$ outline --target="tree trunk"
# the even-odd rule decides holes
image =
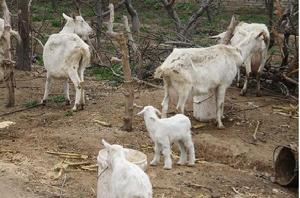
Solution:
[[[130,14],[132,21],[132,30],[134,33],[139,32],[140,27],[140,23],[139,18],[137,12],[133,7],[131,1],[132,0],[125,0],[125,5],[129,14]]]
[[[17,45],[17,61],[16,68],[20,70],[24,70],[29,71],[31,70],[31,63],[30,34],[29,36],[30,30],[29,17],[28,0],[18,0],[18,30],[22,40],[20,44]]]
[[[124,34],[121,34],[119,38],[117,40],[119,44],[121,52],[122,58],[122,62],[124,77],[124,86],[125,90],[124,94],[126,99],[125,107],[124,124],[123,123],[122,129],[126,131],[132,131],[133,106],[134,94],[133,87],[133,83],[131,75],[131,69],[129,63],[129,56],[127,44],[127,39]]]
[[[265,0],[265,5],[267,9],[268,19],[269,22],[268,26],[269,30],[271,30],[273,25],[273,20],[274,4],[274,0]],[[275,41],[274,39],[274,35],[272,31],[270,33],[270,39],[269,50],[273,46]]]
[[[10,13],[9,11],[5,0],[0,1],[3,12],[4,26],[4,30],[1,37],[0,36],[1,53],[0,55],[2,60],[1,61],[0,66],[2,67],[4,76],[4,81],[7,87],[8,91],[8,102],[6,106],[10,107],[14,106],[15,102],[15,98],[14,89],[15,86],[14,81],[15,83],[13,68],[14,64],[11,60],[11,33],[10,35],[11,27],[11,20]]]
[[[102,11],[103,13],[102,6],[102,0],[96,0],[96,31],[97,45],[97,49],[101,49],[100,48],[101,43],[100,45],[101,34],[102,20]]]
[[[124,85],[125,91],[123,92],[125,96],[126,100],[125,107],[124,123],[122,127],[123,130],[128,131],[132,131],[133,109],[134,92],[133,87],[133,82],[131,74],[131,69],[129,64],[129,60],[128,45],[127,47],[128,40],[125,34],[123,33],[117,33],[113,31],[114,13],[114,8],[113,4],[110,4],[109,7],[110,14],[110,18],[108,24],[108,28],[107,34],[118,43],[122,57],[122,64],[124,76]],[[128,21],[126,17],[126,19],[128,25]],[[124,20],[125,22],[125,18],[124,16]],[[124,25],[126,26],[126,22]]]
[[[284,36],[284,41],[282,50],[283,52],[283,58],[281,63],[280,70],[281,70],[285,69],[282,67],[288,65],[289,51],[289,44],[288,46],[289,38],[290,34],[289,33],[285,33]]]

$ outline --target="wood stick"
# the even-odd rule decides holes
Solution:
[[[30,109],[38,107],[44,105],[42,104],[38,104],[33,106],[20,109],[9,112],[8,112],[1,114],[0,113],[0,117],[6,116],[12,114],[19,112],[25,111]]]
[[[253,137],[255,141],[257,140],[256,135],[258,131],[258,129],[260,125],[261,122],[259,121],[257,121],[257,125],[253,134]]]

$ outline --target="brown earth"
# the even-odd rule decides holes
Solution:
[[[59,157],[46,153],[46,151],[58,151],[84,154],[89,156],[88,161],[95,165],[97,155],[102,146],[99,141],[104,137],[108,142],[121,144],[126,147],[140,150],[147,154],[149,163],[153,155],[152,143],[145,128],[143,120],[139,117],[134,117],[134,131],[129,133],[121,131],[124,102],[121,88],[115,88],[108,86],[107,82],[94,80],[91,76],[86,81],[86,92],[88,99],[85,110],[77,112],[71,116],[67,115],[72,106],[67,106],[63,103],[48,102],[46,106],[41,106],[24,111],[0,117],[0,121],[13,121],[17,124],[5,130],[0,130],[0,187],[1,197],[96,197],[97,171],[84,171],[80,169],[70,168],[57,180],[52,179],[53,167],[63,160]],[[227,93],[225,107],[226,118],[224,120],[226,130],[218,130],[213,122],[199,129],[193,129],[193,138],[195,145],[197,162],[196,167],[174,166],[172,170],[163,170],[161,162],[158,167],[149,167],[147,171],[154,188],[154,197],[278,197],[296,197],[298,193],[296,189],[284,188],[271,182],[273,171],[272,157],[274,148],[278,145],[293,142],[298,142],[298,119],[293,118],[273,113],[272,105],[280,105],[287,106],[296,102],[264,92],[262,97],[258,98],[250,91],[246,97],[239,96],[239,88],[230,88]],[[33,100],[40,100],[43,96],[45,76],[45,72],[35,68],[33,72],[17,72],[16,107],[8,109],[4,107],[5,103],[5,94],[0,96],[0,114],[19,109],[24,108],[24,103]],[[139,105],[151,105],[159,107],[163,96],[163,90],[136,86],[136,98],[135,103]],[[56,95],[61,93],[62,87],[59,81],[55,81],[52,92]],[[257,121],[261,122],[257,135],[258,139],[255,143],[252,137]],[[111,123],[113,127],[104,127],[92,121],[95,119]],[[2,83],[0,87],[1,94],[7,92]],[[71,98],[74,102],[74,91],[71,85]],[[192,119],[193,125],[200,124],[196,120]]]

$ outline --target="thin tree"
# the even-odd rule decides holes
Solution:
[[[125,108],[124,123],[122,127],[122,129],[128,131],[132,131],[133,109],[134,92],[133,87],[133,82],[131,74],[131,69],[129,63],[128,42],[128,38],[127,38],[125,33],[118,33],[113,31],[114,13],[114,8],[113,4],[109,4],[110,18],[108,24],[108,29],[107,34],[118,43],[121,55],[122,55],[122,61],[121,59],[123,69],[124,77],[124,87],[125,89],[123,93],[124,94],[126,99]],[[128,24],[128,20],[126,16],[123,16],[123,20],[125,27],[128,31],[129,27]]]
[[[29,11],[31,1],[27,0],[19,0],[17,1],[18,13],[18,31],[20,35],[22,40],[21,43],[17,45],[17,52],[16,50],[17,56],[17,61],[16,68],[20,70],[24,70],[29,71],[31,70],[31,55],[30,34],[30,24],[29,15],[30,9]]]
[[[0,51],[0,58],[2,62],[0,62],[0,66],[3,71],[4,82],[5,82],[8,89],[8,102],[6,106],[10,107],[14,106],[15,102],[15,96],[14,89],[15,85],[14,72],[13,68],[14,64],[11,59],[11,50],[10,52],[11,46],[11,20],[10,13],[5,0],[0,0],[1,7],[3,11],[4,26],[4,30],[0,38],[0,46],[1,44]]]

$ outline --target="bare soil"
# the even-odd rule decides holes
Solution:
[[[0,130],[0,187],[1,197],[7,198],[14,197],[96,197],[97,171],[87,171],[69,167],[57,181],[51,178],[54,166],[63,160],[57,156],[51,155],[45,151],[55,151],[77,153],[88,155],[89,159],[77,161],[88,161],[95,165],[98,151],[104,147],[100,143],[102,137],[111,143],[117,143],[129,148],[140,150],[146,154],[149,162],[153,155],[153,145],[145,128],[142,118],[134,116],[134,131],[129,133],[120,130],[123,121],[124,101],[121,87],[117,88],[110,87],[107,82],[95,80],[91,77],[86,77],[86,83],[87,105],[83,111],[76,112],[71,116],[67,116],[72,106],[67,106],[63,103],[56,103],[52,101],[42,106],[0,117],[0,121],[13,121],[17,124],[5,130]],[[195,167],[177,166],[175,162],[172,170],[164,170],[162,162],[156,167],[148,167],[147,173],[150,177],[154,190],[154,197],[245,197],[297,197],[298,189],[285,188],[271,182],[273,167],[272,157],[274,148],[278,145],[298,142],[298,119],[293,118],[273,113],[272,105],[289,106],[293,101],[264,92],[262,97],[256,97],[254,92],[250,91],[246,97],[239,96],[239,89],[230,87],[226,96],[225,111],[226,117],[224,121],[226,130],[217,130],[214,122],[207,123],[203,128],[193,129],[193,138],[195,145],[197,162]],[[45,78],[45,71],[35,68],[33,72],[16,72],[17,87],[16,92],[17,105],[13,108],[5,108],[5,94],[0,95],[0,114],[23,108],[25,102],[32,100],[40,101],[43,95]],[[163,97],[163,90],[143,87],[136,85],[135,103],[139,105],[152,105],[160,108],[160,104]],[[62,87],[61,82],[55,81],[52,92],[55,96],[62,93]],[[113,127],[104,127],[92,121],[95,119],[111,123]],[[257,133],[257,141],[253,141],[252,136],[258,121],[262,122]],[[1,84],[0,93],[6,93],[5,85]],[[74,103],[74,90],[71,85],[71,98]],[[194,120],[189,112],[193,125],[199,125],[198,121]],[[174,159],[178,152],[174,146]]]

